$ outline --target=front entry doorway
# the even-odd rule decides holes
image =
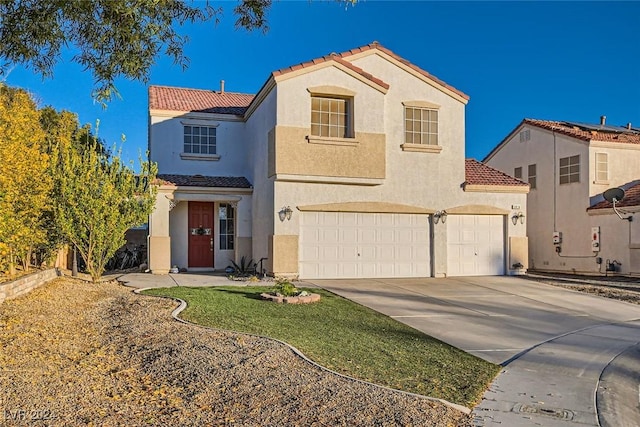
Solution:
[[[188,267],[193,268],[214,268],[214,204],[210,202],[194,202],[190,201],[188,205]]]

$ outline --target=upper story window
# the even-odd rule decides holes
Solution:
[[[537,168],[536,164],[530,164],[532,165],[528,165],[528,181],[530,185],[530,189],[535,189],[537,185]]]
[[[565,184],[579,182],[580,172],[580,156],[578,155],[569,157],[561,158],[559,162],[559,184]]]
[[[184,125],[184,153],[193,154],[216,154],[216,127],[208,126],[202,126]]]
[[[606,183],[608,180],[608,157],[607,153],[596,153],[595,158],[595,178],[596,182],[601,183]]]
[[[353,133],[351,127],[352,104],[351,99],[335,97],[319,96],[314,95],[311,99],[311,136],[321,137],[342,138],[353,138]]]
[[[519,138],[521,143],[524,142],[529,141],[531,137],[530,136],[530,131],[529,129],[525,129],[519,133]]]
[[[408,106],[405,109],[405,143],[410,144],[415,144],[438,145],[438,110],[434,109]]]
[[[514,168],[514,177],[518,179],[522,179],[522,167],[518,167]]]

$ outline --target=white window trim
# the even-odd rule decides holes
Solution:
[[[184,138],[184,126],[190,126],[203,127],[216,128],[216,151],[218,151],[218,142],[217,129],[220,123],[212,123],[211,121],[194,119],[188,119],[184,120],[181,120],[183,138]],[[218,154],[185,153],[183,150],[180,154],[180,158],[183,160],[212,161],[220,161],[221,156]],[[184,150],[184,139],[183,139],[182,148]]]
[[[608,185],[609,183],[609,170],[608,153],[602,152],[597,152],[594,157],[595,165],[594,175],[594,179],[593,183],[596,184],[603,184]],[[599,180],[598,177],[598,171],[599,173],[598,164],[598,155],[604,155],[606,159],[606,163],[605,161],[606,167],[607,179],[605,180]]]

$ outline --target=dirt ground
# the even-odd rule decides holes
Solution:
[[[640,304],[640,278],[621,276],[589,276],[554,274],[538,274],[532,273],[525,278],[534,280],[544,283],[604,297],[623,301],[636,304]]]
[[[169,312],[177,305],[169,300],[137,295],[114,282],[94,284],[61,277],[21,298],[4,302],[0,307],[0,425],[63,426],[78,425],[101,426],[140,425],[187,426],[471,426],[469,417],[440,403],[351,381],[324,371],[304,361],[283,345],[269,340],[182,324],[172,319]]]

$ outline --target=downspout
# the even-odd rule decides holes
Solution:
[[[553,231],[555,232],[557,231],[556,216],[557,187],[558,180],[557,173],[557,162],[556,133],[552,129],[553,139],[553,149],[554,147],[553,154],[553,180],[554,178],[553,187]]]

